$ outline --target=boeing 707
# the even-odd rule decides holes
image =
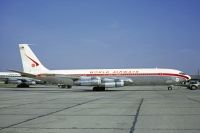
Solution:
[[[36,56],[30,48],[28,44],[19,44],[19,46],[23,67],[23,72],[18,71],[14,71],[20,73],[25,76],[29,77],[33,77],[37,79],[52,83],[61,85],[62,87],[66,87],[70,88],[73,86],[92,86],[94,91],[104,91],[106,87],[107,88],[121,87],[126,86],[149,85],[169,85],[168,89],[172,89],[171,86],[191,79],[191,77],[181,71],[173,69],[148,68],[142,69],[91,69],[69,70],[50,70],[45,67]]]

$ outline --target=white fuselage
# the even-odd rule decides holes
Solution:
[[[37,78],[44,80],[50,81],[51,82],[55,81],[55,83],[58,81],[64,83],[62,84],[66,84],[75,85],[72,80],[67,79],[65,81],[63,77],[71,77],[74,78],[78,77],[82,78],[83,77],[100,77],[101,79],[106,78],[113,79],[122,79],[132,81],[127,85],[167,85],[176,84],[176,83],[185,81],[190,79],[190,76],[184,74],[180,71],[172,69],[162,69],[154,68],[156,69],[151,68],[153,69],[97,69],[69,70],[49,70],[48,72],[44,73],[39,73],[37,74]],[[59,77],[60,74],[60,79]]]

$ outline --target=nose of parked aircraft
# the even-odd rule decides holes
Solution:
[[[186,79],[187,81],[191,79],[191,76],[187,75],[184,75],[188,78]]]

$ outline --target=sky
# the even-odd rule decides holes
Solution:
[[[0,71],[6,71],[10,69],[22,70],[22,65],[18,45],[20,43],[28,43],[42,63],[49,69],[86,69],[93,68],[95,69],[102,68],[169,68],[181,70],[189,74],[196,74],[200,67],[200,0],[0,0]]]

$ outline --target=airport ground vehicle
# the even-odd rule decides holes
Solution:
[[[188,86],[187,84],[187,88],[192,89],[190,90],[195,90],[199,88],[200,86],[200,82],[197,80],[190,80]]]
[[[181,86],[186,87],[191,90],[195,90],[199,88],[200,88],[200,81],[196,79],[192,79],[187,81],[180,83],[182,84],[178,84]]]

